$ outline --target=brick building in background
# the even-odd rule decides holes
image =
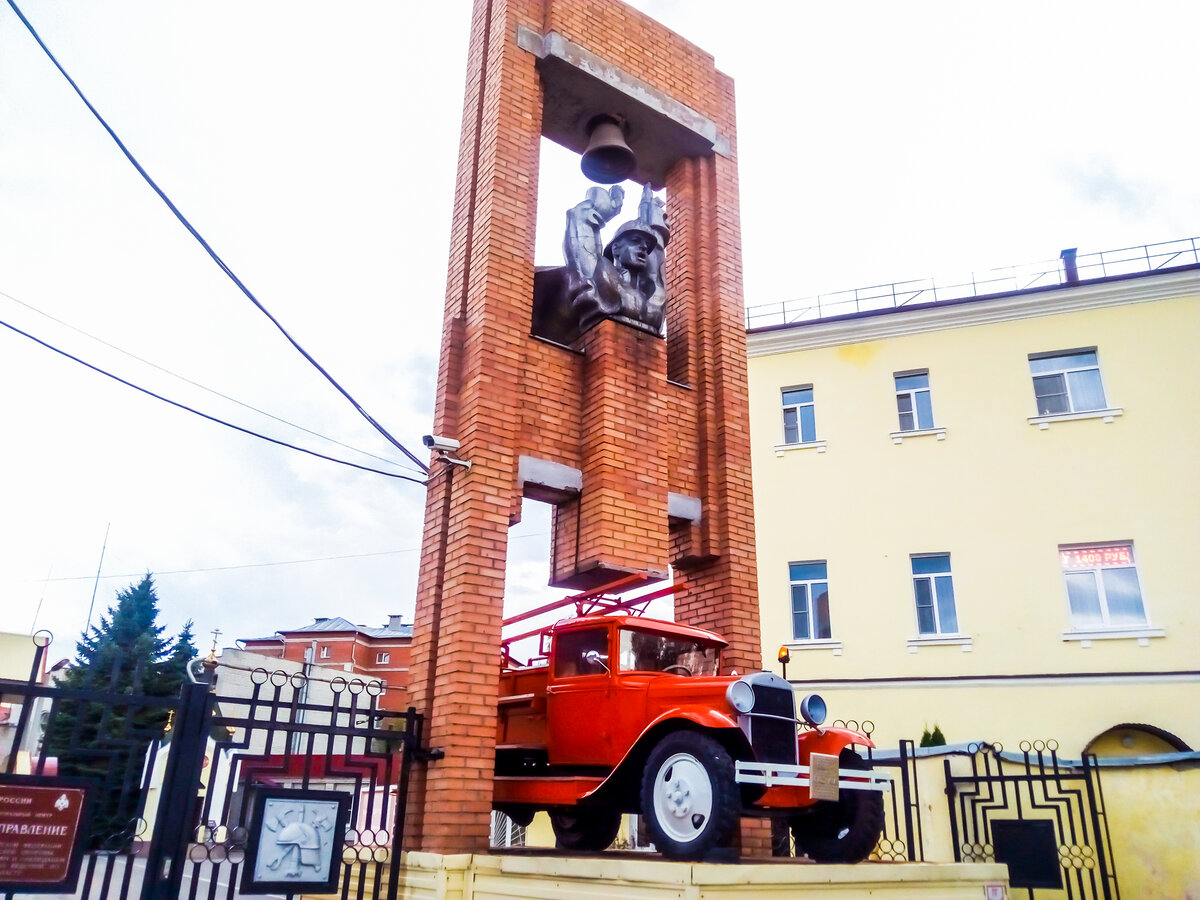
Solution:
[[[382,628],[354,624],[342,617],[319,617],[312,624],[276,632],[274,636],[239,640],[242,649],[248,653],[345,672],[347,678],[379,679],[386,686],[379,702],[384,709],[402,710],[407,707],[408,670],[412,639],[412,624],[402,624],[402,616],[392,615]]]

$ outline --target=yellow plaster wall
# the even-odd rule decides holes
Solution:
[[[1195,375],[1195,349],[1200,343],[1200,296],[1190,296],[859,341],[849,325],[845,344],[764,356],[750,357],[751,418],[764,664],[778,671],[774,650],[791,635],[788,561],[827,559],[833,636],[842,649],[793,650],[788,677],[808,680],[1195,671],[1200,575],[1189,551],[1200,542],[1200,491],[1195,448],[1200,442],[1200,393]],[[1200,722],[1193,714],[1200,679],[1180,685],[1025,684],[983,689],[969,682],[938,689],[837,689],[830,715],[874,719],[885,746],[938,721],[949,739],[1056,737],[1076,755],[1084,742],[1119,721],[1149,721],[1200,747]],[[1070,622],[1057,552],[1058,544],[1132,539],[1149,623],[1167,634],[1146,640],[1063,641]],[[1031,353],[1097,346],[1107,403],[1124,411],[1110,424],[1098,419],[1056,422],[1044,431],[1027,421],[1036,412],[1027,356]],[[905,642],[916,635],[910,553],[950,553],[960,631],[973,639],[969,653],[956,646],[922,647],[911,653]],[[944,441],[925,435],[894,444],[888,434],[898,429],[893,372],[928,368],[936,426],[948,429]],[[828,442],[825,452],[806,449],[775,453],[782,438],[780,387],[814,384],[818,438]]]
[[[977,741],[1000,742],[1008,750],[1019,751],[1021,741],[1056,741],[1061,757],[1078,759],[1091,740],[1118,724],[1143,721],[1170,731],[1182,738],[1195,737],[1195,711],[1200,709],[1200,686],[1197,682],[1144,684],[1005,683],[976,684],[953,681],[932,686],[886,688],[815,685],[829,705],[831,718],[866,719],[874,725],[873,739],[880,747],[895,748],[901,739],[919,740],[923,729],[939,725],[948,744]],[[934,648],[935,652],[958,653],[958,648]]]
[[[24,682],[28,680],[36,649],[31,635],[27,634],[0,632],[0,679]]]
[[[1149,900],[1179,900],[1200,897],[1200,807],[1193,801],[1200,789],[1200,769],[1193,764],[1191,768],[1164,765],[1132,767],[1101,767],[1099,780],[1109,833],[1110,863],[1114,868],[1121,896]],[[970,774],[970,758],[960,754],[919,758],[915,764],[920,802],[924,859],[931,862],[948,862],[954,859],[945,787],[944,762],[947,758],[956,777]],[[1037,897],[1046,900],[1067,896],[1065,892],[1038,890]],[[1010,812],[995,813],[994,818],[1012,818]]]
[[[1194,800],[1200,793],[1200,769],[1194,768],[1184,770],[1161,766],[1136,768],[1107,768],[1102,771],[1101,781],[1107,812],[1119,885],[1123,897],[1135,897],[1141,900],[1177,900],[1200,897],[1200,808]]]

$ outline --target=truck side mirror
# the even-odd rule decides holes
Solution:
[[[593,649],[585,652],[583,656],[583,660],[592,667],[600,667],[606,672],[610,672],[606,663],[608,658],[597,650]]]

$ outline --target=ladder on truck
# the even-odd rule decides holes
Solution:
[[[535,608],[502,619],[502,629],[555,611],[574,606],[574,616],[627,614],[632,615],[644,615],[647,607],[651,601],[673,594],[684,585],[678,581],[653,591],[633,597],[624,597],[622,593],[635,589],[650,580],[645,573],[634,573],[585,592],[569,595]],[[544,660],[546,652],[545,638],[555,623],[551,623],[503,638],[501,642],[502,667],[511,668],[523,668],[533,665],[535,661]],[[538,653],[523,662],[511,655],[511,645],[534,637],[540,638]]]

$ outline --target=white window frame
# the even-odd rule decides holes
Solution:
[[[788,608],[792,634],[791,646],[811,644],[824,647],[832,642],[832,616],[829,606],[828,595],[829,591],[828,560],[805,560],[789,562]],[[806,592],[808,637],[797,635],[795,621],[796,616],[794,590],[798,586],[803,586]],[[820,565],[824,567],[824,578],[806,578],[792,579],[791,574],[792,565]],[[829,635],[819,636],[819,620],[816,614],[818,594],[813,594],[815,585],[824,585],[826,620],[825,625]]]
[[[784,436],[784,446],[805,445],[810,445],[818,443],[816,435],[815,408],[815,392],[812,384],[806,384],[787,387],[781,389],[781,395]],[[796,403],[782,402],[783,396],[792,391],[809,391],[810,399],[804,402]],[[812,414],[812,434],[806,439],[804,432],[802,409],[809,408]],[[794,413],[796,434],[797,440],[788,440],[788,412]]]
[[[390,663],[390,652],[386,651],[378,651],[376,657],[376,664],[386,664]]]
[[[1069,630],[1063,633],[1063,640],[1080,640],[1086,646],[1094,639],[1117,638],[1138,638],[1141,644],[1146,645],[1146,638],[1165,636],[1165,629],[1153,627],[1145,598],[1140,569],[1134,549],[1134,542],[1130,540],[1113,540],[1113,541],[1076,544],[1062,544],[1058,546],[1059,566],[1062,580]],[[1133,569],[1142,613],[1142,622],[1112,623],[1104,578],[1099,574],[1106,569]],[[1089,624],[1076,623],[1072,609],[1067,574],[1093,573],[1094,584],[1102,622]],[[1098,560],[1094,566],[1068,568],[1064,556],[1073,551],[1103,550],[1114,548],[1128,548],[1130,562]]]
[[[319,658],[322,659],[326,659],[330,658],[331,654],[331,649],[330,645],[323,645],[320,647]]]
[[[893,382],[895,390],[899,432],[905,434],[916,432],[932,432],[936,428],[932,405],[932,397],[928,369],[917,369],[897,372],[893,373]],[[920,420],[920,406],[918,402],[919,393],[927,396],[929,409],[929,422],[924,424]],[[925,378],[925,387],[901,388],[898,382],[902,379],[921,377]],[[900,406],[902,397],[908,397],[910,409],[907,413],[901,410]],[[912,420],[912,427],[904,427],[904,415],[910,416]]]
[[[1107,410],[1107,392],[1100,366],[1097,347],[1085,347],[1069,350],[1032,353],[1028,356],[1036,409],[1037,417],[1058,416],[1068,416],[1086,413],[1099,413]],[[1101,406],[1081,407],[1073,392],[1071,374],[1095,371],[1102,399]],[[1055,411],[1043,411],[1040,406],[1037,385],[1038,380],[1060,376],[1067,401],[1067,409]],[[1063,365],[1043,371],[1033,371],[1034,363],[1080,355],[1089,354],[1095,358],[1094,364],[1082,365]]]
[[[913,640],[934,643],[944,642],[945,638],[962,638],[957,600],[957,593],[954,588],[953,569],[951,562],[951,554],[947,552],[910,554],[910,568],[914,605],[913,609],[917,635]],[[943,627],[939,589],[936,579],[940,577],[948,578],[950,582],[951,602],[955,619],[955,628],[951,630]],[[920,596],[918,592],[918,582],[927,582],[934,621],[935,631],[921,632],[920,607]],[[915,572],[917,559],[946,559],[946,572],[920,573]]]

